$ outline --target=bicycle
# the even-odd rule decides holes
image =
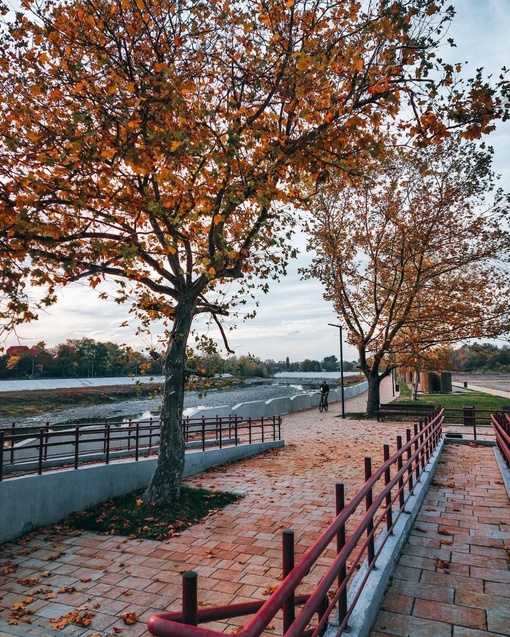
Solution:
[[[322,414],[323,411],[328,411],[328,398],[327,394],[321,394],[321,396],[319,404],[319,410]]]

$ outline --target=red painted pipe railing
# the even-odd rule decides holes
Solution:
[[[510,468],[510,414],[494,414],[492,417],[492,426],[495,434],[496,444],[506,464]]]
[[[267,600],[207,608],[196,608],[196,575],[186,575],[183,590],[183,611],[159,613],[149,619],[148,626],[149,632],[156,637],[224,637],[227,633],[196,625],[254,613],[252,619],[240,630],[236,630],[237,637],[260,637],[279,612],[283,610],[283,633],[286,637],[321,636],[334,614],[337,636],[346,629],[355,606],[385,544],[400,517],[406,514],[405,507],[426,464],[440,440],[442,433],[443,411],[439,409],[417,425],[413,436],[408,429],[405,445],[400,435],[397,440],[397,451],[392,455],[385,448],[383,464],[373,473],[370,458],[365,460],[366,482],[349,503],[344,504],[344,486],[337,485],[336,502],[337,514],[332,523],[293,567],[293,556],[284,553],[284,579]],[[326,568],[314,590],[304,598],[297,595],[297,589],[329,549],[332,542],[336,542],[336,554],[330,565]],[[366,510],[348,538],[346,534],[346,522],[353,524],[353,517],[363,504]],[[359,572],[359,581],[353,586],[354,577],[364,560],[367,569]],[[186,590],[190,580],[194,582],[195,589],[191,594]],[[314,626],[309,627],[315,615],[319,616]],[[298,613],[295,608],[298,598],[301,607]]]

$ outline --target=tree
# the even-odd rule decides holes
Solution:
[[[339,191],[335,182],[326,185],[316,201],[310,246],[318,251],[310,272],[325,285],[325,298],[331,300],[337,313],[347,324],[349,342],[358,349],[360,367],[369,382],[367,413],[372,415],[379,405],[379,384],[399,364],[414,365],[431,351],[469,337],[493,338],[510,331],[509,286],[506,270],[509,235],[502,228],[500,207],[483,206],[483,197],[492,185],[491,152],[453,137],[427,149],[395,149],[393,159],[376,165],[361,178]],[[496,201],[503,200],[500,192]]]
[[[168,327],[163,360],[165,379],[160,447],[156,471],[144,497],[155,502],[179,496],[185,448],[180,427],[186,371],[186,346],[195,316],[206,312],[218,325],[234,301],[225,295],[225,282],[242,280],[245,287],[257,277],[262,286],[285,270],[285,261],[293,250],[288,237],[302,194],[301,180],[322,181],[333,165],[348,173],[380,149],[378,138],[386,116],[394,117],[404,101],[413,115],[412,131],[423,138],[444,135],[447,118],[477,136],[502,114],[501,98],[478,76],[465,91],[453,83],[455,69],[434,58],[434,46],[454,10],[443,8],[443,0],[375,1],[368,4],[327,0],[266,0],[262,2],[203,0],[22,0],[24,10],[3,27],[0,45],[1,117],[0,128],[0,257],[7,301],[1,308],[5,321],[29,320],[37,310],[28,296],[30,282],[46,289],[38,304],[54,303],[56,287],[84,278],[93,288],[107,278],[117,282],[118,302],[128,303],[147,328],[158,319]],[[445,106],[434,110],[429,102],[441,88],[450,91]]]
[[[333,371],[337,371],[339,368],[339,362],[336,356],[332,355],[333,356],[328,356],[323,358],[322,364],[322,368],[323,370],[328,372]]]

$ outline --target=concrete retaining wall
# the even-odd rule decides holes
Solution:
[[[291,399],[288,397],[283,397],[277,398],[270,399],[266,401],[267,411],[267,417],[282,415],[287,414],[291,412]]]
[[[318,392],[309,392],[311,393],[298,394],[289,398],[281,398],[271,399],[267,401],[254,401],[238,404],[233,407],[226,406],[207,408],[198,408],[186,414],[189,418],[204,417],[208,417],[236,415],[246,418],[258,419],[257,418],[280,415],[317,407],[319,404],[320,396]],[[358,395],[368,389],[368,383],[365,382],[344,388],[344,398],[347,399]],[[330,391],[329,402],[336,402],[341,400],[341,389],[334,389]]]
[[[82,466],[79,470],[50,471],[41,475],[33,475],[16,478],[10,478],[0,483],[0,544],[14,539],[36,528],[59,521],[74,511],[79,511],[109,499],[147,486],[155,470],[157,458],[153,457],[137,461],[127,460],[108,464]],[[185,460],[184,477],[201,473],[209,468],[257,455],[271,448],[284,446],[284,441],[271,441],[271,442],[242,445],[204,451],[190,451],[186,453]]]
[[[231,413],[245,419],[252,418],[258,418],[267,417],[267,405],[265,401],[252,401],[244,403],[240,403],[232,407]]]

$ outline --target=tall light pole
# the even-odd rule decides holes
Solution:
[[[342,415],[341,413],[342,418],[345,418],[345,410],[344,387],[343,363],[343,357],[342,334],[342,326],[335,324],[327,324],[330,326],[335,327],[339,329],[340,353],[340,360],[341,382],[341,397]]]

